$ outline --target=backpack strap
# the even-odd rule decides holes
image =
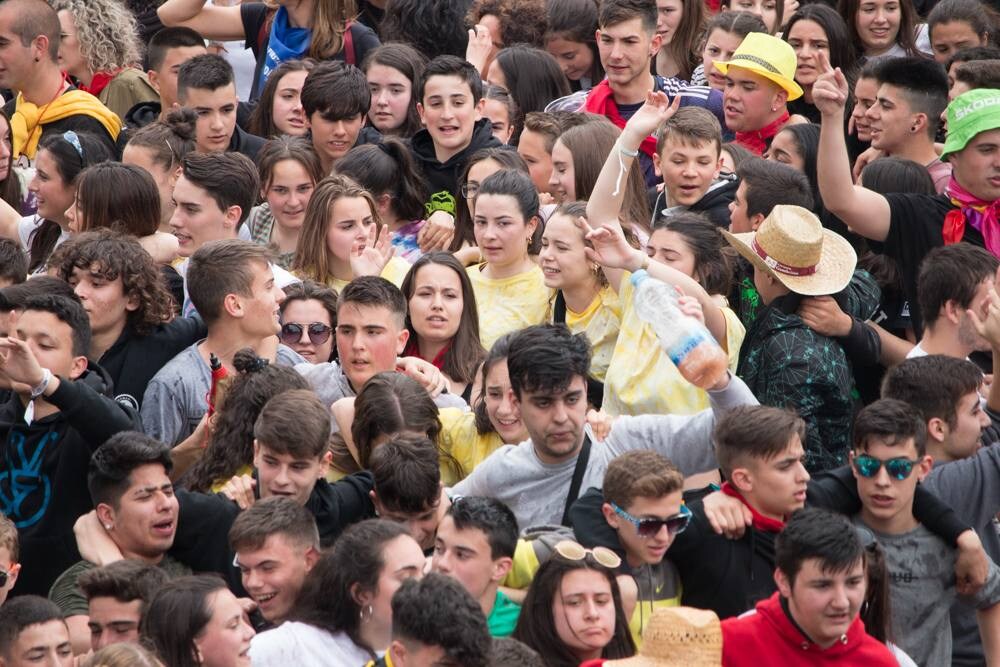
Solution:
[[[591,451],[591,441],[589,435],[585,433],[584,441],[576,461],[569,491],[566,500],[563,515],[560,523],[564,526],[571,527],[570,516],[570,508],[579,496],[584,474],[586,471]]]
[[[356,65],[356,57],[353,40],[353,35],[351,29],[352,25],[352,21],[348,21],[345,25],[344,40],[343,50],[344,48],[345,63],[349,65]]]

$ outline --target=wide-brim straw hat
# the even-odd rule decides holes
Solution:
[[[794,293],[810,296],[832,295],[842,291],[850,282],[857,263],[857,255],[848,241],[838,234],[824,228],[814,213],[802,207],[787,205],[774,206],[770,215],[761,223],[756,232],[734,234],[723,230],[726,239],[739,253],[757,267],[771,275]]]
[[[789,102],[803,96],[803,90],[794,78],[797,67],[797,58],[793,48],[786,42],[769,34],[752,32],[747,35],[728,61],[712,63],[722,74],[726,74],[730,65],[749,70],[772,81],[787,92]]]
[[[654,611],[643,633],[640,654],[630,658],[604,661],[605,667],[719,667],[722,663],[722,633],[719,618],[713,611],[686,607],[664,607]]]

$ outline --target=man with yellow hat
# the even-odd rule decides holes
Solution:
[[[55,11],[45,0],[6,0],[0,4],[0,42],[5,44],[0,51],[0,87],[16,90],[17,96],[3,108],[11,124],[13,157],[34,160],[39,141],[45,133],[61,133],[70,130],[89,132],[106,143],[113,154],[117,154],[116,141],[122,127],[121,120],[94,96],[73,87],[61,72],[57,60],[60,37],[60,23]]]
[[[772,139],[790,119],[786,103],[802,96],[803,90],[794,80],[797,62],[795,52],[787,42],[768,34],[751,32],[743,41],[728,62],[715,62],[714,66],[726,77],[723,107],[726,126],[736,133],[736,142],[761,156],[768,148]]]
[[[907,193],[882,195],[854,184],[843,129],[844,109],[849,92],[847,80],[841,70],[832,68],[821,52],[820,68],[823,72],[813,86],[813,101],[823,116],[817,164],[819,188],[825,208],[845,223],[858,235],[881,243],[880,252],[894,259],[899,267],[905,295],[910,305],[915,329],[922,330],[916,287],[920,263],[930,250],[938,246],[964,242],[984,247],[995,256],[1000,257],[1000,96],[1000,89],[975,89],[953,99],[946,110],[948,132],[942,155],[952,166],[952,174],[943,194],[930,195]]]

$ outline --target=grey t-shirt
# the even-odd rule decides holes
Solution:
[[[191,434],[207,411],[207,397],[211,384],[211,370],[198,351],[199,341],[178,354],[155,375],[149,383],[143,397],[141,416],[144,433],[172,446],[178,444]],[[293,366],[304,361],[300,354],[283,345],[278,345],[276,363],[285,366]]]
[[[934,666],[951,664],[952,640],[950,609],[956,598],[964,600],[978,609],[987,608],[1000,601],[1000,569],[991,561],[987,582],[975,596],[958,596],[955,586],[955,549],[921,525],[913,530],[902,535],[890,535],[874,531],[878,542],[885,552],[891,585],[890,591],[894,636],[898,645],[919,665]],[[853,520],[858,525],[866,525],[858,514]]]
[[[734,376],[724,390],[708,392],[712,408],[690,415],[647,415],[618,417],[605,442],[594,442],[581,487],[581,492],[591,487],[601,487],[608,462],[628,450],[647,449],[657,451],[672,461],[685,476],[714,469],[717,465],[711,435],[718,414],[738,405],[757,405],[757,400],[742,380]],[[516,445],[506,445],[496,450],[452,490],[458,495],[494,497],[506,504],[516,515],[519,527],[560,524],[577,458],[557,464],[546,464],[539,459],[531,439]]]

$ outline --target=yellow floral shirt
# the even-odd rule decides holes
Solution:
[[[495,341],[503,335],[529,326],[545,322],[548,318],[552,290],[545,286],[541,269],[535,264],[527,271],[508,278],[492,279],[483,275],[485,263],[468,267],[467,271],[475,293],[480,325],[480,340],[488,351]]]
[[[648,414],[693,414],[709,407],[708,395],[705,391],[687,382],[663,350],[652,328],[641,320],[633,307],[633,287],[627,273],[622,279],[619,296],[622,304],[621,328],[606,376],[603,410],[612,416]],[[725,306],[723,311],[727,324],[727,349],[730,370],[735,372],[745,329],[734,312]]]
[[[590,342],[592,349],[590,376],[599,381],[604,382],[620,330],[622,313],[620,300],[612,287],[605,287],[598,294],[589,306],[581,313],[576,313],[566,308],[566,324],[572,333],[584,333]]]

